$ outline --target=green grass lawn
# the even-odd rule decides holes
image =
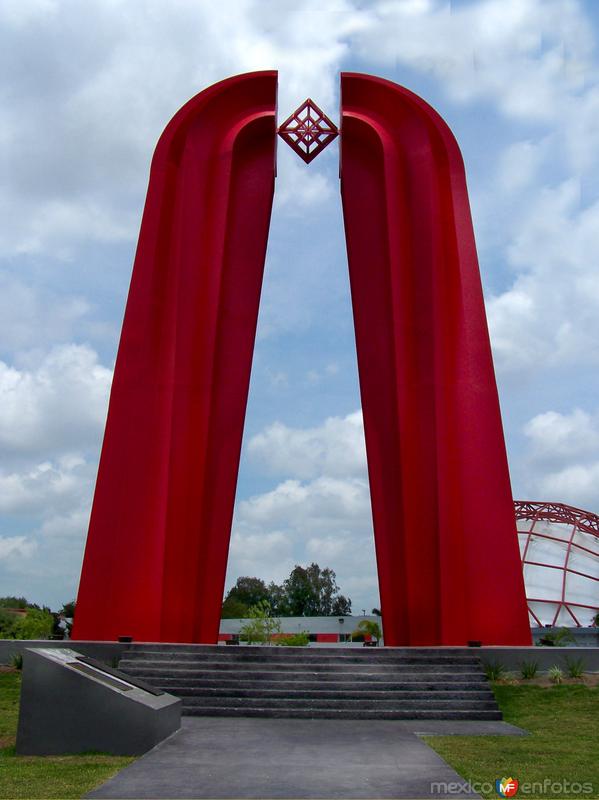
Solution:
[[[493,688],[506,721],[527,730],[530,735],[523,737],[472,737],[462,736],[426,737],[427,743],[441,755],[457,772],[472,783],[492,783],[494,788],[489,792],[478,791],[486,798],[498,798],[494,786],[495,778],[512,777],[523,783],[542,782],[549,778],[552,782],[565,781],[592,784],[592,793],[555,792],[551,787],[526,796],[547,797],[599,797],[599,688],[580,685],[564,685],[545,688],[539,686],[507,685],[496,683]],[[516,797],[525,796],[521,789]]]
[[[20,680],[20,673],[13,671],[0,671],[0,798],[15,800],[41,798],[79,798],[114,774],[134,759],[125,757],[94,755],[52,757],[26,756],[16,756],[14,747],[17,727]]]

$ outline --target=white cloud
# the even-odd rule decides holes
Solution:
[[[548,142],[541,141],[525,140],[515,142],[507,146],[500,158],[497,169],[499,186],[503,191],[508,193],[519,192],[524,188],[529,187],[538,176],[539,171],[548,155]]]
[[[456,101],[492,100],[505,115],[524,120],[546,121],[561,118],[572,96],[583,90],[591,61],[593,41],[586,19],[577,3],[561,0],[548,4],[538,0],[491,0],[459,6],[437,0],[417,3],[385,0],[372,5],[367,28],[356,34],[354,41],[363,56],[383,64],[402,64],[420,72],[429,73],[445,86],[450,96]]]
[[[345,479],[322,476],[307,484],[291,479],[279,484],[273,491],[242,501],[239,505],[239,517],[242,522],[256,526],[275,523],[279,525],[293,525],[296,529],[304,528],[308,519],[312,530],[319,532],[325,532],[333,527],[337,529],[343,528],[349,520],[363,519],[365,513],[369,506],[367,483],[361,479]],[[294,520],[293,524],[288,522],[290,515]]]
[[[596,455],[599,451],[599,418],[580,409],[576,409],[569,414],[563,414],[551,411],[540,414],[531,419],[525,426],[524,431],[532,446],[532,455],[536,458],[542,460],[550,458],[554,461],[567,462],[575,458]]]
[[[81,450],[87,447],[97,449],[104,424],[112,375],[111,371],[101,365],[95,352],[87,346],[63,345],[53,349],[31,368],[19,369],[0,361],[0,450],[5,456],[51,452],[65,452],[72,449]]]
[[[90,309],[89,303],[83,298],[78,296],[62,296],[50,289],[29,285],[22,280],[3,271],[0,275],[0,339],[2,350],[12,352],[39,346],[40,342],[49,343],[69,340],[77,326],[83,319]]]
[[[54,608],[74,597],[80,570],[89,517],[96,466],[94,461],[87,462],[79,456],[72,454],[61,458],[56,463],[44,462],[17,472],[0,472],[0,512],[8,519],[19,519],[21,528],[26,528],[26,535],[0,537],[0,582],[5,593],[24,595],[31,601],[49,604]]]
[[[49,512],[54,514],[59,508],[69,512],[73,505],[88,497],[91,480],[87,463],[80,456],[72,455],[60,459],[57,463],[43,462],[23,472],[8,472],[0,471],[0,512],[8,514],[45,515]]]
[[[5,531],[16,525],[15,535],[4,536],[0,541],[1,568],[0,579],[6,593],[25,594],[31,600],[59,606],[74,594],[79,573],[97,463],[97,455],[104,423],[112,372],[99,364],[96,352],[87,346],[61,345],[44,354],[37,352],[22,355],[23,365],[12,366],[0,361],[0,452],[3,456],[0,471],[0,510]]]
[[[514,237],[508,249],[508,260],[518,275],[508,290],[489,299],[487,306],[489,323],[496,362],[500,371],[511,372],[524,369],[534,371],[566,365],[599,364],[599,283],[597,279],[597,254],[599,250],[599,201],[583,207],[580,200],[580,183],[573,178],[556,186],[537,191],[533,200],[514,226]]]
[[[101,242],[131,239],[136,235],[151,154],[162,129],[179,107],[194,94],[223,77],[247,71],[278,68],[280,73],[279,108],[286,117],[308,94],[327,109],[336,107],[336,72],[348,49],[346,38],[364,24],[365,12],[357,10],[349,0],[308,0],[299,6],[293,3],[236,0],[234,14],[229,5],[134,0],[89,0],[84,4],[38,3],[35,13],[26,13],[14,3],[1,4],[0,23],[4,32],[0,68],[0,86],[4,99],[0,113],[1,144],[6,166],[0,197],[0,244],[5,252],[51,252],[65,256],[85,240]],[[297,181],[300,167],[289,160],[289,168],[282,170],[279,191],[282,204],[295,213],[292,198],[302,206],[320,204],[331,190],[317,167]]]
[[[357,478],[336,478],[321,476],[311,481],[287,480],[277,485],[273,490],[238,503],[236,508],[228,571],[227,585],[233,584],[239,575],[248,574],[279,582],[286,578],[295,564],[306,564],[316,561],[320,566],[334,569],[342,592],[352,598],[354,609],[378,605],[378,582],[375,565],[370,499],[367,481]]]
[[[535,499],[569,503],[593,511],[599,511],[599,411],[593,414],[575,408],[571,413],[566,414],[550,411],[534,416],[523,429],[529,443],[527,458],[529,466],[527,491]]]
[[[328,418],[322,425],[308,429],[290,428],[277,422],[253,438],[248,445],[251,460],[271,474],[296,476],[278,483],[272,490],[238,502],[236,506],[227,583],[232,584],[240,574],[249,574],[278,582],[286,578],[296,563],[305,564],[314,561],[335,570],[341,590],[354,601],[354,609],[378,605],[378,583],[376,574],[370,498],[367,478],[361,411],[342,417]]]
[[[250,440],[247,446],[248,455],[268,473],[278,475],[292,475],[302,478],[312,478],[319,475],[336,476],[359,476],[364,478],[366,473],[366,458],[362,416],[361,412],[357,411],[344,417],[330,417],[320,426],[312,428],[291,428],[279,422],[275,422]]]
[[[337,188],[333,186],[329,175],[315,170],[311,164],[309,170],[292,150],[281,141],[278,145],[277,170],[277,188],[275,196],[275,210],[280,209],[291,217],[304,217],[312,210],[318,210],[322,204],[330,201]]]
[[[24,536],[4,537],[0,535],[0,561],[7,561],[16,556],[27,559],[36,551],[36,544]]]
[[[563,502],[595,512],[599,512],[599,461],[585,465],[580,464],[570,466],[556,472],[553,472],[541,477],[537,482],[541,495],[538,499]]]

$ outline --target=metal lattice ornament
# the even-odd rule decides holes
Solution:
[[[339,130],[335,125],[309,97],[297,110],[292,113],[278,129],[278,134],[306,163],[310,163],[313,159],[339,135]]]

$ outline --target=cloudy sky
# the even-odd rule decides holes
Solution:
[[[226,76],[256,69],[279,69],[279,109],[283,119],[309,94],[337,121],[339,70],[354,70],[387,77],[419,93],[445,117],[458,139],[465,158],[515,497],[564,501],[599,513],[599,2],[579,0],[303,0],[0,0],[0,594],[16,593],[57,608],[76,592],[115,356],[153,148],[168,119],[193,93]],[[308,168],[282,143],[279,148],[279,173],[255,353],[227,583],[244,573],[280,581],[297,562],[331,566],[358,613],[379,603],[355,355],[334,143]]]

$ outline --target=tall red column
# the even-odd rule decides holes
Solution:
[[[487,644],[525,645],[531,642],[504,440],[462,159],[454,136],[439,115],[418,96],[391,82],[365,75],[342,73],[341,186],[349,264],[385,640],[387,645],[464,645],[471,639]]]
[[[244,419],[275,177],[276,71],[246,74],[218,83],[190,100],[171,120],[156,147],[119,349],[77,603],[74,638],[113,640],[123,634],[150,641],[215,642],[217,638]]]

